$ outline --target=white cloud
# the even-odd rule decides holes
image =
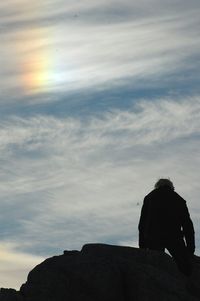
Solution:
[[[154,102],[142,101],[131,110],[117,110],[98,117],[90,117],[82,121],[75,118],[58,119],[54,117],[40,116],[29,118],[13,118],[1,124],[1,180],[0,184],[1,210],[5,212],[5,224],[2,230],[5,240],[14,242],[22,251],[41,253],[45,256],[61,252],[66,248],[81,248],[82,244],[90,242],[102,242],[119,243],[123,241],[137,241],[137,227],[143,196],[152,189],[155,181],[162,176],[170,176],[174,181],[178,192],[186,198],[196,225],[199,217],[196,213],[199,207],[198,202],[199,188],[199,162],[198,151],[199,147],[200,109],[199,95],[184,100],[170,99],[160,99]],[[10,225],[11,219],[16,226]]]
[[[172,99],[159,99],[155,101],[140,101],[134,107],[132,111],[125,111],[116,110],[104,114],[102,118],[94,117],[81,121],[74,118],[59,119],[55,117],[42,116],[38,116],[28,119],[15,117],[6,122],[1,122],[0,135],[1,135],[0,148],[4,155],[10,155],[10,152],[25,151],[27,155],[32,152],[45,152],[45,157],[49,154],[59,155],[64,153],[73,158],[79,160],[81,156],[81,151],[83,156],[90,155],[94,152],[104,150],[109,146],[121,148],[132,147],[138,145],[147,145],[171,141],[175,139],[185,138],[192,134],[199,134],[199,124],[200,104],[199,95],[193,97],[189,97],[182,101],[181,100],[175,101]]]
[[[156,81],[164,82],[164,77],[168,76],[169,80],[175,72],[181,74],[189,68],[195,69],[197,64],[196,57],[199,53],[200,42],[198,29],[199,11],[194,2],[189,9],[186,2],[187,11],[183,5],[179,8],[179,2],[174,6],[180,9],[175,10],[171,2],[161,5],[159,1],[143,2],[138,5],[136,1],[131,4],[118,2],[119,11],[115,12],[112,0],[109,4],[87,1],[83,3],[66,5],[66,3],[61,1],[61,7],[56,2],[56,7],[63,10],[68,15],[74,15],[74,12],[79,11],[79,18],[60,18],[63,22],[58,22],[59,18],[47,24],[42,21],[29,26],[25,23],[15,32],[7,33],[7,38],[3,35],[2,53],[3,57],[1,69],[1,76],[4,89],[2,93],[8,91],[17,94],[24,95],[41,92],[52,91],[70,91],[104,85],[114,86],[119,80],[131,81],[137,87],[141,80]],[[28,5],[28,10],[37,21],[37,14],[43,13],[44,7],[39,9],[35,3]],[[53,8],[46,11],[45,18],[51,18],[56,13],[55,2],[46,1],[44,6],[49,6]],[[114,10],[111,22],[103,20],[95,23],[98,14],[103,16],[106,11],[111,11]],[[132,15],[121,22],[116,17],[126,15],[126,13]],[[157,13],[155,14],[151,9],[152,4]],[[33,5],[35,9],[30,9],[29,5]],[[140,17],[135,16],[135,9]],[[91,15],[94,22],[90,22]],[[48,17],[48,11],[52,14]],[[24,14],[28,22],[29,18]]]
[[[0,250],[0,279],[1,287],[5,287],[19,289],[22,284],[26,282],[27,276],[30,270],[34,268],[39,263],[44,260],[44,258],[37,256],[16,251],[13,245],[9,244],[5,244],[1,241]]]

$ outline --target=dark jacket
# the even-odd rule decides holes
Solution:
[[[144,199],[143,207],[142,207],[140,220],[139,223],[139,248],[148,248],[148,242],[155,242],[164,246],[168,243],[172,243],[179,239],[184,237],[189,252],[194,253],[195,248],[194,235],[194,229],[193,224],[191,220],[185,200],[179,195],[169,187],[164,186],[150,192]]]

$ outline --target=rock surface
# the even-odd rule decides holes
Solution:
[[[195,255],[194,271],[192,277],[187,278],[179,272],[175,264],[169,255],[155,251],[145,251],[140,249],[128,247],[114,246],[102,244],[88,244],[83,247],[81,251],[65,251],[63,255],[53,257],[46,260],[37,266],[30,272],[26,283],[22,285],[20,291],[16,291],[11,289],[1,289],[0,294],[0,301],[149,301],[195,301],[200,300],[200,258]]]

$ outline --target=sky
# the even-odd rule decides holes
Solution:
[[[64,250],[80,249],[85,243],[105,243],[138,247],[138,223],[144,196],[151,191],[159,178],[168,177],[174,182],[175,190],[186,200],[195,229],[196,239],[196,254],[200,256],[200,206],[199,202],[200,190],[199,180],[200,176],[200,74],[200,4],[199,0],[139,0],[101,0],[83,0],[79,1],[65,0],[9,0],[0,2],[0,213],[0,287],[12,287],[18,289],[26,280],[29,271],[47,257],[62,254]]]

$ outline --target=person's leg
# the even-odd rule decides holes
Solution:
[[[168,243],[166,247],[169,252],[174,259],[180,271],[186,275],[186,276],[190,276],[192,272],[192,262],[191,257],[188,252],[183,239],[179,239],[179,240]]]

